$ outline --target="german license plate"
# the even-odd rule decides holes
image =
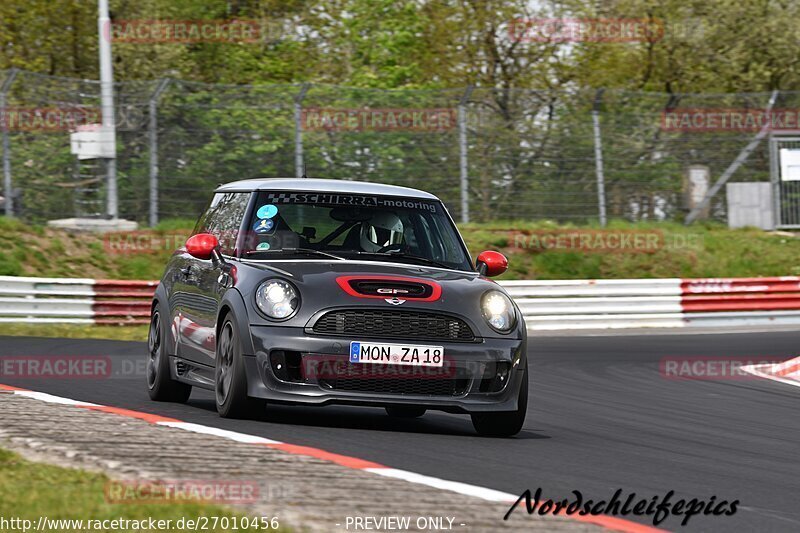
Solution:
[[[349,362],[354,363],[362,363],[385,364],[431,367],[442,367],[444,358],[444,351],[442,346],[375,343],[352,341],[350,345],[350,355]]]

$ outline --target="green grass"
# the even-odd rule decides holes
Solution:
[[[510,258],[510,269],[501,279],[543,279],[764,276],[800,274],[800,239],[787,232],[765,232],[755,229],[731,230],[721,224],[705,223],[688,227],[674,223],[630,223],[612,220],[605,233],[640,231],[662,233],[662,247],[642,253],[565,250],[546,250],[515,247],[512,231],[538,231],[601,230],[597,225],[561,225],[548,221],[509,221],[460,225],[460,229],[473,255],[487,249],[502,251]],[[183,219],[166,220],[153,229],[132,237],[124,235],[106,237],[90,234],[74,234],[0,218],[0,275],[16,275],[126,279],[159,279],[172,252],[191,231],[194,221]]]
[[[195,519],[202,517],[240,517],[245,516],[223,507],[199,502],[166,503],[112,503],[106,500],[105,491],[110,480],[102,474],[32,462],[4,449],[0,449],[0,517],[5,519],[18,518],[31,520],[35,526],[41,515],[50,519],[105,520],[121,519],[139,520],[151,518],[176,521],[182,518]],[[226,529],[209,527],[208,531],[253,531],[257,529],[231,528]],[[79,530],[62,527],[58,531],[70,532]],[[104,531],[130,531],[119,529],[104,529]]]
[[[487,249],[499,250],[509,257],[509,271],[499,279],[606,279],[680,277],[742,277],[800,275],[800,238],[788,232],[767,232],[751,228],[731,230],[724,226],[712,223],[700,224],[688,227],[673,223],[632,224],[613,220],[603,231],[598,226],[580,226],[558,225],[547,222],[510,222],[462,225],[461,230],[473,255]],[[557,231],[564,233],[575,230],[599,230],[604,237],[637,231],[660,234],[658,246],[654,248],[640,247],[632,250],[611,252],[594,248],[587,251],[563,248],[543,250],[536,247],[515,246],[514,232]],[[516,239],[516,244],[531,245],[530,236],[525,240]]]
[[[123,279],[159,279],[163,273],[164,267],[173,250],[179,246],[191,232],[194,222],[182,219],[165,221],[152,230],[146,229],[131,235],[114,234],[105,236],[88,233],[72,233],[45,227],[25,224],[17,220],[0,217],[0,275],[21,275],[47,277],[77,277]]]
[[[139,341],[147,341],[148,325],[126,326],[114,326],[63,324],[37,324],[15,323],[0,323],[0,336],[21,336],[63,338],[88,338]]]

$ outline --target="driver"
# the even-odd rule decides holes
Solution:
[[[361,223],[360,238],[360,243],[363,251],[370,252],[378,252],[389,246],[398,247],[403,243],[404,238],[402,222],[398,216],[392,212],[380,211],[374,213],[370,219]]]

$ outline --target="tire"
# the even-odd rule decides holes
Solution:
[[[148,336],[148,349],[149,357],[147,365],[146,375],[149,397],[155,401],[174,402],[185,403],[191,395],[192,386],[176,381],[171,378],[169,366],[169,356],[165,341],[166,328],[158,302],[151,313],[151,321]]]
[[[523,426],[526,417],[528,396],[528,370],[526,368],[523,374],[523,383],[521,384],[518,399],[518,407],[516,411],[476,413],[471,415],[473,425],[478,434],[482,436],[493,437],[509,437],[518,434]]]
[[[217,347],[215,361],[215,402],[219,415],[224,418],[250,418],[263,416],[267,403],[261,399],[247,397],[247,380],[244,365],[242,350],[237,330],[229,314],[223,319],[223,324],[217,337]]]
[[[423,416],[427,410],[423,407],[409,406],[392,406],[384,408],[388,415],[395,418],[417,418]]]

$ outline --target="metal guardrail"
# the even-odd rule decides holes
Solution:
[[[767,278],[582,280],[528,280],[499,282],[514,298],[524,315],[529,330],[551,330],[629,328],[643,327],[740,326],[771,324],[800,324],[800,276]],[[148,322],[151,299],[158,282],[20,277],[0,276],[0,322],[116,324],[144,324]]]
[[[647,327],[694,327],[749,326],[771,324],[800,324],[800,276],[762,278],[739,278],[595,280],[513,281],[500,282],[516,301],[523,313],[529,330],[601,329]]]
[[[146,324],[149,320],[151,300],[158,281],[124,281],[110,280],[22,277],[0,276],[0,322],[104,324]]]

